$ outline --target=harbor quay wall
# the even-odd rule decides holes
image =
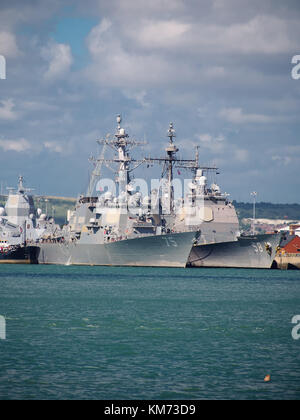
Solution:
[[[282,256],[277,256],[275,260],[279,269],[285,270],[292,269],[300,269],[300,254],[286,254]]]

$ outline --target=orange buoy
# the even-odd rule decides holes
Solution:
[[[265,379],[264,377],[264,382],[270,382],[271,378],[271,375],[266,375]]]

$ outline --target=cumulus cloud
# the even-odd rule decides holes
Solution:
[[[32,146],[31,145],[26,139],[22,138],[21,139],[15,140],[6,140],[0,139],[0,148],[7,152],[11,151],[19,153],[24,152],[31,150]]]
[[[14,109],[15,108],[15,104],[13,100],[11,99],[6,99],[8,100],[4,100],[0,101],[1,106],[0,107],[0,119],[9,121],[13,121],[17,119],[18,118],[18,114],[17,113]]]
[[[246,22],[233,23],[230,25],[217,25],[212,23],[196,26],[193,29],[194,40],[191,44],[199,47],[201,52],[204,48],[206,51],[210,49],[212,53],[237,53],[248,54],[253,53],[274,54],[289,51],[293,51],[297,46],[297,39],[294,32],[286,21],[274,16],[259,15]]]
[[[64,149],[63,149],[62,145],[56,142],[44,142],[44,147],[50,151],[51,152],[57,153],[59,154],[63,153]]]
[[[238,147],[233,143],[228,140],[223,134],[219,134],[215,136],[206,132],[205,134],[200,134],[196,135],[197,143],[200,147],[200,149],[209,151],[212,156],[217,155],[227,155],[231,158],[233,157],[235,161],[242,163],[247,162],[249,158],[249,152],[245,149]]]
[[[37,157],[42,153],[52,169],[57,164],[57,160],[67,152],[66,167],[77,167],[77,181],[65,186],[75,192],[84,175],[86,158],[94,149],[94,140],[114,129],[114,114],[123,113],[126,128],[138,137],[148,136],[152,152],[164,149],[164,134],[169,121],[173,121],[178,132],[177,143],[184,156],[192,157],[196,145],[200,146],[201,158],[205,162],[218,160],[225,168],[229,186],[240,176],[242,166],[256,171],[257,180],[277,197],[272,175],[269,184],[265,173],[283,162],[281,180],[286,176],[297,180],[296,165],[294,169],[287,163],[297,163],[298,150],[286,149],[297,144],[299,128],[299,83],[291,78],[291,57],[299,53],[300,25],[299,1],[261,0],[120,0],[101,1],[97,0],[75,1],[72,14],[80,28],[70,28],[70,15],[60,2],[15,1],[2,0],[0,8],[0,43],[7,51],[1,53],[8,57],[7,80],[1,80],[0,117],[2,138],[15,140],[1,140],[1,150],[30,151],[33,173],[41,162]],[[248,189],[249,180],[245,178],[245,184],[236,183],[236,190],[242,193]],[[0,154],[2,169],[12,168],[12,162],[5,162],[5,152]],[[62,187],[45,174],[47,181],[53,190]],[[94,132],[93,138],[86,138],[86,132]]]
[[[0,54],[6,57],[7,58],[11,58],[17,57],[20,53],[17,43],[15,35],[13,33],[6,31],[0,31]]]
[[[292,162],[292,158],[289,156],[282,156],[274,155],[276,156],[272,156],[272,161],[275,162],[279,163],[280,165],[284,165],[286,166],[291,164]]]
[[[200,134],[196,136],[197,139],[200,143],[201,147],[205,148],[213,152],[218,154],[224,152],[226,145],[225,137],[222,133],[216,136],[211,135],[211,134],[206,133],[204,134]]]
[[[199,15],[200,8],[195,8],[195,13],[184,4],[185,13],[166,17],[164,13],[158,17],[155,6],[149,16],[141,15],[137,2],[130,2],[136,6],[131,15],[126,15],[126,24],[121,18],[122,5],[115,1],[117,12],[101,18],[99,24],[94,27],[87,38],[86,43],[93,62],[88,68],[86,73],[88,78],[99,85],[104,86],[143,89],[159,88],[163,86],[203,87],[206,82],[211,84],[217,81],[233,84],[261,86],[270,83],[270,77],[261,66],[257,56],[274,57],[279,54],[297,51],[300,32],[296,19],[287,19],[264,13],[258,13],[240,21],[236,19],[232,22],[223,22],[219,19],[205,18],[205,7],[203,16]],[[249,57],[255,57],[256,67],[249,61]],[[241,65],[244,61],[248,56],[248,65]],[[250,119],[256,119],[256,115],[249,115]]]
[[[125,33],[131,38],[131,42],[148,49],[177,48],[183,44],[184,35],[191,32],[192,26],[191,24],[175,20],[161,20],[155,21],[143,20],[138,28],[130,26],[125,29]]]
[[[208,53],[212,55],[222,53],[236,53],[249,54],[254,53],[273,54],[296,50],[298,45],[297,36],[295,32],[285,20],[278,17],[263,15],[258,15],[253,18],[245,22],[234,22],[230,24],[226,24],[202,21],[199,25],[198,19],[185,21],[178,17],[178,20],[159,20],[155,21],[147,20],[143,20],[138,24],[124,28],[124,35],[130,38],[130,41],[140,47],[153,50],[158,49],[162,50],[169,49],[190,55],[195,53],[200,54]]]
[[[110,20],[103,19],[98,26],[94,27],[87,39],[87,46],[93,58],[93,63],[86,72],[89,78],[100,85],[127,89],[129,86],[134,89],[153,86],[157,86],[167,82],[172,73],[170,63],[162,57],[155,54],[150,54],[131,50],[124,46],[115,31],[116,28]]]
[[[52,42],[46,47],[42,48],[42,55],[45,60],[49,62],[48,68],[44,75],[45,80],[49,81],[59,79],[65,76],[66,73],[70,70],[73,60],[71,49],[69,45],[60,43],[56,43]]]
[[[277,147],[276,149],[272,151],[273,153],[271,158],[273,162],[278,164],[279,165],[289,166],[289,165],[293,164],[297,164],[297,167],[299,167],[300,157],[300,145],[295,145],[291,146],[287,145],[282,145],[282,147],[281,148]]]
[[[224,108],[220,111],[219,116],[231,123],[236,124],[259,123],[270,123],[275,120],[274,119],[273,117],[261,114],[251,113],[245,113],[242,108]]]

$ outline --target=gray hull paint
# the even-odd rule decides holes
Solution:
[[[103,244],[67,243],[57,244],[49,243],[39,244],[40,249],[38,260],[39,264],[76,265],[107,266],[132,266],[165,267],[186,267],[195,236],[195,232],[183,233],[148,237]]]
[[[275,234],[273,235],[259,235],[251,237],[241,237],[235,242],[213,244],[193,247],[189,260],[189,265],[193,267],[227,268],[247,268],[270,269],[276,256],[277,247],[280,245],[282,234]],[[267,244],[271,245],[271,253],[266,246]]]

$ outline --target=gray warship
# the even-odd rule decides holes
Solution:
[[[227,194],[222,194],[220,188],[215,184],[208,188],[207,185],[207,178],[203,175],[203,171],[207,171],[207,168],[198,168],[196,172],[195,180],[191,186],[192,190],[190,198],[194,201],[200,200],[204,216],[202,224],[199,227],[199,237],[197,243],[194,244],[188,262],[188,266],[193,267],[226,268],[245,268],[268,269],[272,268],[273,263],[276,257],[277,251],[280,246],[283,235],[281,233],[267,234],[254,234],[250,236],[246,236],[240,231],[238,219],[233,203],[228,200]]]
[[[134,160],[129,153],[130,148],[142,144],[132,140],[121,126],[121,116],[117,116],[118,127],[113,139],[109,136],[98,142],[104,147],[101,156],[94,160],[95,168],[92,174],[87,194],[79,198],[75,210],[69,213],[69,223],[59,232],[45,240],[40,241],[38,260],[40,264],[132,266],[189,267],[225,267],[270,268],[272,264],[281,239],[280,235],[258,235],[246,237],[241,234],[236,210],[228,195],[221,192],[221,188],[216,183],[217,168],[213,166],[199,166],[199,149],[196,147],[195,160],[187,160],[176,157],[179,151],[174,142],[175,132],[172,122],[169,127],[168,134],[169,141],[165,156],[159,158],[147,157],[141,160]],[[140,192],[135,191],[132,173],[141,164],[153,165],[158,163],[164,165],[158,189],[151,190],[150,194],[143,197]],[[118,164],[117,179],[118,190],[113,192],[109,189],[98,196],[93,196],[96,180],[101,178],[101,168],[103,164],[107,165]],[[192,171],[192,176],[183,195],[176,196],[174,173],[175,169]],[[105,147],[111,147],[118,155],[113,159],[104,158]],[[209,176],[214,181],[208,185]]]
[[[69,213],[69,222],[62,230],[46,240],[40,240],[39,245],[38,264],[83,265],[163,267],[186,267],[193,244],[197,239],[199,233],[197,229],[186,229],[176,230],[175,220],[173,216],[165,217],[158,191],[154,191],[143,197],[141,193],[134,188],[132,172],[139,166],[148,162],[147,159],[137,160],[131,157],[130,150],[141,143],[131,139],[122,126],[120,114],[117,118],[117,129],[114,136],[108,136],[99,142],[103,147],[103,151],[100,157],[94,160],[95,166],[86,195],[79,197],[74,211]],[[108,165],[117,165],[116,191],[108,190],[97,196],[92,196],[97,180],[101,179],[101,169],[103,164]],[[112,159],[103,158],[105,147],[112,148],[115,154]],[[167,198],[169,202],[173,200],[171,193]]]
[[[220,189],[217,185],[213,185],[208,189],[206,182],[207,178],[203,176],[203,171],[208,170],[205,168],[198,168],[196,172],[195,180],[192,185],[191,199],[197,201],[197,196],[201,203],[204,215],[209,217],[199,225],[199,237],[197,243],[194,244],[188,262],[188,266],[193,267],[226,268],[246,268],[269,269],[271,268],[276,257],[277,251],[281,244],[283,235],[281,233],[267,234],[255,234],[248,236],[244,235],[237,227],[238,219],[233,203],[228,200],[227,194],[222,194]]]
[[[0,207],[0,264],[7,263],[24,263],[33,264],[37,263],[37,257],[38,251],[37,242],[45,235],[52,234],[57,227],[52,219],[50,219],[39,209],[35,209],[33,196],[30,194],[31,190],[24,187],[24,179],[20,175],[17,189],[9,188],[9,193],[5,207]]]
[[[195,147],[195,159],[191,160],[182,159],[177,157],[179,149],[174,142],[176,135],[174,127],[170,122],[168,133],[169,143],[166,149],[166,155],[161,158],[145,158],[146,162],[150,164],[157,163],[163,163],[163,168],[161,179],[165,181],[162,185],[162,202],[163,208],[170,209],[165,217],[175,220],[174,225],[175,232],[180,232],[189,230],[198,232],[196,245],[202,245],[216,243],[224,243],[236,241],[240,235],[239,220],[234,206],[227,193],[223,194],[220,187],[216,183],[216,177],[219,173],[219,169],[214,166],[199,166],[199,148]],[[174,191],[176,188],[176,181],[179,181],[179,186],[184,184],[178,179],[174,180],[174,173],[176,169],[180,175],[179,169],[191,172],[191,178],[184,180],[185,188],[178,193],[177,198]],[[208,187],[208,177],[210,176],[212,184]]]
[[[281,242],[282,234],[271,234],[247,236],[240,236],[236,241],[223,243],[218,243],[203,245],[197,245],[193,247],[189,259],[188,266],[193,267],[201,268],[205,267],[210,268],[241,268],[264,269],[271,269]]]
[[[254,235],[248,236],[243,235],[240,229],[238,217],[234,205],[229,199],[229,194],[221,192],[221,188],[216,183],[216,175],[220,173],[218,168],[213,166],[200,166],[198,148],[195,152],[195,160],[185,160],[179,159],[175,156],[179,150],[174,143],[175,132],[172,122],[168,132],[169,144],[166,150],[166,156],[162,158],[147,158],[149,163],[158,162],[164,164],[162,177],[166,177],[167,197],[171,197],[177,209],[170,213],[175,219],[175,230],[179,231],[189,229],[198,231],[197,239],[194,243],[188,262],[188,267],[237,268],[261,268],[270,269],[275,259],[282,238],[281,234]],[[188,183],[187,193],[184,200],[180,199],[176,203],[172,186],[173,180],[173,173],[176,168],[189,170],[193,174],[192,179]],[[213,180],[212,185],[208,184],[209,175]]]

